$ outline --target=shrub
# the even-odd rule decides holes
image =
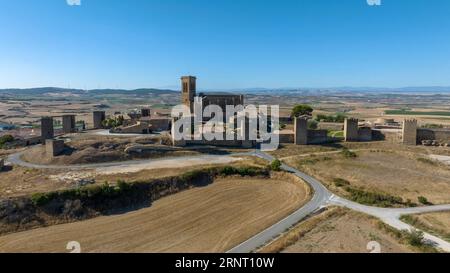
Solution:
[[[418,199],[419,203],[423,204],[424,205],[431,205],[433,204],[429,202],[427,198],[423,196],[419,196]]]
[[[349,150],[350,149],[344,148],[342,151],[342,155],[346,158],[356,158],[357,156],[358,155],[354,152]]]
[[[101,196],[106,197],[110,197],[115,195],[116,193],[115,188],[111,186],[106,182],[101,187],[100,185],[101,192]]]
[[[402,232],[404,233],[404,237],[410,245],[414,246],[419,247],[424,245],[424,234],[422,231],[413,229],[411,232],[406,231]]]
[[[378,228],[383,230],[389,233],[395,237],[395,238],[400,240],[401,239],[403,238],[403,232],[400,231],[380,221],[378,221]]]
[[[264,169],[253,167],[237,167],[227,166],[222,168],[218,171],[218,175],[227,176],[231,175],[250,176],[264,175],[268,175],[268,171]]]
[[[437,249],[431,245],[427,244],[424,240],[424,233],[418,230],[414,230],[410,232],[406,230],[400,231],[378,220],[378,227],[381,229],[386,231],[391,234],[397,239],[401,242],[407,243],[412,246],[416,247],[423,252],[430,253],[438,253]],[[404,217],[401,218],[404,220]]]
[[[430,160],[432,159],[424,158],[417,158],[417,159],[419,162],[431,165],[437,165],[436,161]]]
[[[444,128],[444,125],[440,124],[426,124],[420,127],[423,127],[421,128],[436,129],[440,129]]]
[[[324,156],[325,157],[315,158],[310,158],[298,160],[297,159],[296,163],[298,166],[307,165],[315,164],[319,162],[328,161],[332,160],[332,158]]]
[[[280,160],[276,159],[277,160],[272,161],[270,167],[272,171],[281,171],[281,166],[282,164]]]
[[[350,199],[355,202],[368,205],[377,205],[383,207],[391,207],[395,205],[404,205],[403,199],[400,197],[394,196],[387,194],[374,192],[370,192],[360,189],[354,188],[350,186],[346,186],[345,189],[350,195]]]
[[[351,183],[347,180],[340,178],[335,178],[333,181],[336,187],[338,187],[349,186],[350,184]]]
[[[129,191],[131,189],[131,185],[127,183],[122,180],[119,180],[117,183],[117,187],[118,189],[121,193]]]
[[[203,170],[194,170],[187,172],[181,175],[181,180],[186,181],[190,181],[201,178],[205,173],[205,171]]]
[[[51,201],[55,196],[55,193],[36,193],[31,196],[31,202],[36,206],[41,206],[45,205]]]

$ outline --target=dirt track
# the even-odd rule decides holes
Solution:
[[[209,186],[190,190],[157,201],[149,208],[121,215],[98,218],[86,221],[33,230],[0,237],[0,252],[68,252],[65,245],[70,241],[77,241],[81,243],[82,252],[223,252],[245,240],[267,227],[275,223],[296,209],[302,206],[308,199],[306,186],[298,182],[293,182],[286,178],[278,179],[221,179]]]

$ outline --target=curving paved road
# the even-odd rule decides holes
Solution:
[[[277,237],[309,215],[322,208],[331,205],[341,206],[377,217],[385,223],[399,230],[410,230],[414,228],[398,219],[403,215],[443,211],[450,210],[450,205],[446,205],[422,207],[393,209],[365,206],[337,196],[328,191],[322,183],[314,178],[300,171],[285,164],[280,167],[302,179],[310,185],[314,192],[312,199],[307,204],[290,215],[277,223],[228,251],[228,253],[248,253],[254,251]],[[22,152],[8,156],[7,161],[9,163],[30,168],[43,169],[59,169],[76,170],[98,168],[120,166],[130,166],[134,164],[156,162],[168,159],[148,159],[117,162],[64,166],[58,165],[41,165],[29,163],[21,160]],[[425,239],[432,243],[437,247],[447,252],[450,252],[450,243],[430,234],[426,233],[424,235]],[[255,156],[266,160],[270,162],[274,160],[274,157],[258,150],[253,152],[230,154],[236,156]],[[197,156],[173,157],[173,159],[185,159],[202,158],[207,161],[211,161],[214,158],[220,158],[224,156],[220,155],[199,155]]]
[[[399,230],[411,230],[415,228],[401,221],[400,218],[402,215],[406,215],[426,213],[435,212],[446,211],[450,210],[450,205],[440,205],[423,207],[405,208],[393,208],[395,209],[373,207],[362,205],[358,203],[353,202],[337,196],[332,195],[330,204],[344,207],[367,214],[374,216],[378,218],[385,223]],[[424,233],[424,239],[435,246],[447,252],[450,252],[450,243],[437,237],[427,233]]]
[[[336,196],[326,189],[321,182],[310,176],[283,163],[282,169],[290,172],[301,178],[309,184],[314,190],[314,195],[311,201],[301,208],[281,221],[230,250],[228,253],[248,253],[253,251],[264,245],[277,237],[288,229],[302,220],[307,216],[323,207],[331,205],[341,206],[377,217],[385,223],[399,230],[411,230],[415,228],[399,220],[400,216],[408,214],[415,214],[431,212],[445,211],[450,210],[450,205],[431,206],[427,207],[405,208],[393,209],[365,206],[340,197]],[[424,238],[435,246],[447,252],[450,252],[450,243],[428,233],[424,233]],[[270,161],[274,160],[275,158],[261,151],[255,151],[253,155],[264,159]]]
[[[248,253],[253,251],[277,237],[291,227],[299,222],[312,213],[327,205],[332,195],[318,180],[295,169],[284,164],[281,165],[282,169],[292,173],[307,182],[312,187],[314,194],[311,200],[307,204],[279,222],[251,238],[230,250],[227,253]],[[273,161],[275,158],[267,154],[260,151],[255,151],[253,155],[264,159],[268,161]]]

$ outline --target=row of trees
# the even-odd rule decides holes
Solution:
[[[319,114],[317,115],[315,120],[319,122],[329,122],[342,123],[345,121],[346,117],[347,116],[341,113],[339,113],[335,115],[329,115]]]
[[[295,106],[292,110],[291,115],[292,118],[300,117],[304,116],[312,118],[312,115],[314,110],[311,106],[304,104],[300,104]],[[342,123],[345,121],[346,115],[342,114],[343,113],[339,113],[335,115],[330,115],[318,114],[315,119],[316,122],[331,122]]]

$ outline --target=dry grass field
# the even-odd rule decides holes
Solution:
[[[439,212],[435,213],[430,213],[418,215],[412,215],[402,219],[411,224],[417,228],[425,231],[435,235],[441,238],[450,242],[450,212]]]
[[[63,183],[49,179],[53,175],[57,175],[62,173],[61,171],[45,170],[39,170],[16,166],[6,171],[0,172],[0,198],[20,196],[37,192],[44,192],[66,188],[70,186],[69,184]]]
[[[172,176],[176,176],[193,170],[197,170],[217,166],[248,166],[263,167],[267,165],[267,161],[253,157],[235,157],[238,161],[231,163],[217,163],[211,162],[204,164],[190,164],[190,162],[181,162],[179,167],[174,165],[161,167],[142,167],[142,170],[132,171],[136,164],[132,164],[130,168],[119,168],[115,167],[72,171],[68,170],[34,169],[16,166],[6,171],[0,173],[0,198],[13,197],[27,195],[39,192],[47,192],[67,189],[77,187],[77,181],[84,179],[93,179],[94,184],[114,183],[121,179],[126,182],[145,181]],[[109,170],[117,170],[113,174],[108,174]]]
[[[333,191],[343,196],[347,196],[346,191],[342,188],[335,185],[335,179],[343,179],[349,182],[352,187],[361,187],[366,190],[385,193],[401,197],[405,200],[409,199],[413,202],[418,202],[418,196],[425,196],[429,201],[435,204],[450,203],[450,167],[442,164],[424,159],[425,155],[403,151],[397,151],[365,150],[356,152],[359,157],[353,158],[346,158],[341,154],[314,156],[306,158],[298,157],[292,157],[284,161],[290,165],[298,168],[312,175],[325,183]]]
[[[356,212],[341,208],[332,208],[301,223],[300,223],[293,228],[278,239],[261,249],[260,252],[267,253],[279,252],[290,253],[368,253],[367,244],[372,241],[377,241],[381,246],[382,253],[396,253],[413,252],[408,246],[404,245],[394,238],[378,227],[378,220],[372,217]]]
[[[344,148],[355,150],[374,150],[397,151],[409,152],[419,154],[425,154],[450,155],[450,149],[442,147],[409,146],[382,141],[376,141],[372,142],[342,142],[318,145],[304,145],[282,144],[278,150],[270,152],[270,154],[280,159],[298,156],[303,156],[316,153],[324,153],[342,150]]]
[[[158,139],[148,139],[146,144],[147,150],[140,153],[127,153],[126,149],[135,145],[143,145],[136,141],[144,141],[140,138],[113,137],[93,137],[89,139],[77,137],[66,144],[66,151],[62,154],[56,157],[47,157],[45,147],[40,145],[27,149],[21,158],[28,162],[39,164],[68,165],[77,164],[84,164],[110,162],[146,158],[154,158],[174,156],[186,156],[200,153],[193,150],[181,149],[175,149],[171,147],[158,144]]]
[[[77,241],[81,243],[82,252],[224,252],[280,220],[304,204],[309,200],[309,186],[285,174],[271,179],[244,178],[227,178],[219,179],[209,186],[189,190],[163,198],[153,203],[151,207],[120,215],[101,217],[81,222],[60,225],[7,235],[0,238],[0,252],[67,252],[66,245],[69,241]]]

